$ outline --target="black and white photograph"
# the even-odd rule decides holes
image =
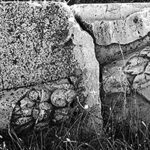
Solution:
[[[0,150],[150,150],[150,1],[130,0],[28,0],[24,1],[18,0],[8,1],[0,0]]]

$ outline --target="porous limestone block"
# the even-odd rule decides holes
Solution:
[[[22,132],[26,128],[34,126],[38,128],[52,121],[56,123],[63,121],[69,118],[70,112],[75,107],[74,104],[81,108],[80,110],[88,111],[94,108],[93,113],[91,112],[87,120],[86,126],[89,132],[95,131],[95,126],[100,134],[102,125],[101,110],[101,104],[99,94],[99,64],[96,59],[93,39],[87,32],[82,30],[76,21],[72,12],[66,3],[56,2],[0,2],[0,60],[0,93],[2,93],[0,99],[0,107],[3,110],[0,115],[1,117],[0,129],[6,129],[11,124],[18,132]],[[16,90],[20,91],[22,88],[25,93],[18,94]],[[12,97],[12,92],[13,94],[15,98]]]

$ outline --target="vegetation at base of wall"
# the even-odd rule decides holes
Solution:
[[[103,132],[101,136],[97,135],[96,131],[94,136],[85,136],[85,137],[81,134],[80,129],[82,129],[82,123],[81,123],[84,118],[80,118],[84,115],[79,113],[75,119],[73,124],[69,126],[65,126],[63,123],[61,126],[56,126],[44,128],[39,131],[34,130],[29,132],[27,135],[21,136],[16,135],[15,131],[11,130],[7,131],[9,132],[9,136],[1,138],[0,143],[1,143],[0,150],[149,150],[150,148],[150,134],[149,127],[146,126],[143,122],[139,129],[135,130],[131,127],[125,121],[118,123],[116,123],[116,121],[112,119],[112,112],[108,113],[104,113],[110,108],[107,108],[103,106],[103,117],[105,117],[104,122]]]
[[[82,127],[81,124],[81,118],[82,114],[79,114],[74,122],[76,122],[72,125],[67,127],[62,124],[61,126],[57,126],[44,128],[39,131],[34,130],[29,133],[25,136],[18,136],[15,132],[14,130],[9,130],[7,134],[9,135],[5,137],[0,136],[0,150],[20,150],[18,149],[25,150],[149,150],[150,148],[150,131],[149,126],[146,126],[143,121],[140,127],[135,131],[133,131],[133,129],[129,124],[124,121],[125,122],[115,123],[117,122],[111,118],[113,118],[111,113],[107,114],[104,113],[107,109],[105,111],[105,107],[103,107],[103,118],[105,118],[102,136],[97,135],[96,131],[94,136],[91,138],[86,138],[79,134]],[[132,0],[115,0],[117,1],[109,0],[71,0],[67,2],[70,5],[84,3],[116,3],[114,2],[123,3],[138,2],[142,2],[144,1]],[[150,1],[146,0],[143,2],[148,2]]]

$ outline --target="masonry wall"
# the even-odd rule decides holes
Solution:
[[[95,45],[95,54],[99,63],[101,70],[100,80],[101,88],[101,98],[103,105],[105,105],[107,109],[106,113],[109,114],[109,110],[112,110],[114,114],[114,119],[118,122],[124,121],[131,125],[136,131],[136,127],[144,121],[146,124],[150,124],[150,119],[149,115],[150,109],[150,96],[149,92],[150,88],[149,79],[150,81],[149,69],[149,65],[150,61],[149,57],[150,47],[150,23],[149,25],[150,17],[150,3],[130,3],[122,4],[116,3],[118,4],[85,4],[75,5],[71,6],[77,20],[84,30],[86,31],[93,37]]]

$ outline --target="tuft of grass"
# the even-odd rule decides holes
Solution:
[[[84,137],[84,134],[82,134],[83,122],[85,116],[84,113],[78,113],[75,118],[71,118],[69,123],[64,122],[63,124],[56,126],[51,127],[49,126],[38,131],[34,130],[31,132],[24,136],[20,136],[16,134],[14,130],[9,130],[9,135],[8,133],[7,139],[5,138],[1,141],[0,148],[0,150],[55,150],[146,150],[150,149],[150,134],[149,127],[143,122],[140,127],[136,132],[133,132],[132,127],[130,127],[126,121],[123,121],[119,123],[115,122],[116,121],[112,119],[112,113],[109,113],[108,118],[107,120],[104,120],[104,123],[103,132],[101,136],[97,136],[95,131],[95,136],[91,137],[90,135],[88,138]]]

